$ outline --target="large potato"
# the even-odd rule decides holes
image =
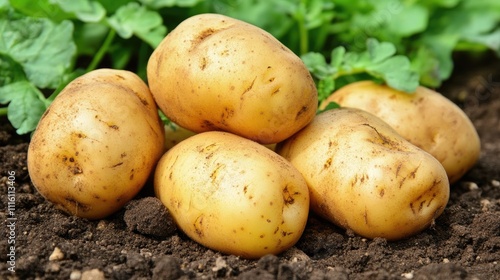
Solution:
[[[148,82],[152,93],[160,108],[169,119],[187,129],[196,132],[215,130],[228,131],[264,144],[276,143],[287,138],[310,122],[316,113],[318,100],[314,81],[301,59],[268,33],[257,27],[244,22],[221,15],[211,14],[200,14],[187,19],[170,32],[153,53],[147,65]]]
[[[285,157],[302,173],[308,184],[310,191],[311,209],[339,226],[349,229],[362,236],[369,238],[381,237],[390,240],[400,239],[414,234],[426,228],[443,212],[449,197],[449,185],[447,175],[441,164],[431,155],[408,142],[394,131],[390,126],[370,113],[356,109],[345,108],[326,111],[318,115],[312,123],[277,147],[278,153]]]
[[[461,109],[442,95],[430,89],[423,87],[418,87],[414,93],[410,94],[396,90],[384,85],[380,85],[370,81],[363,81],[350,84],[336,91],[323,103],[322,107],[333,101],[345,107],[358,108],[369,112],[379,117],[393,127],[396,131],[410,142],[430,153],[440,161],[447,172],[450,183],[454,183],[466,173],[479,160],[480,150],[480,139],[472,123]]]
[[[249,258],[257,258],[267,254],[278,254],[296,243],[304,230],[307,220],[309,208],[309,195],[307,185],[301,174],[287,161],[272,151],[253,141],[225,132],[214,131],[201,133],[191,137],[174,146],[159,161],[155,174],[155,193],[169,210],[178,225],[189,237],[203,245],[216,250]]]
[[[28,156],[28,168],[33,184],[43,196],[60,208],[74,215],[91,219],[102,218],[116,211],[132,198],[142,188],[164,150],[164,129],[158,115],[157,107],[145,83],[137,76],[131,72],[121,70],[99,69],[82,76],[69,83],[53,102],[41,119],[29,145]]]

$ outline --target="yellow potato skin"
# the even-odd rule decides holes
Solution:
[[[471,169],[478,160],[480,155],[480,140],[475,128],[470,120],[461,109],[448,99],[437,92],[421,86],[417,88],[415,92],[410,94],[393,89],[385,85],[380,85],[370,81],[363,81],[350,84],[338,90],[322,103],[321,107],[325,107],[329,102],[333,101],[344,107],[358,108],[369,112],[377,116],[389,124],[402,136],[410,142],[428,152],[439,160],[447,172],[451,184],[458,181],[467,171]]]
[[[170,32],[153,52],[147,66],[147,72],[150,89],[160,108],[169,119],[187,129],[196,132],[200,132],[216,130],[227,131],[264,144],[276,143],[287,138],[310,122],[316,113],[318,102],[317,91],[312,77],[300,58],[264,30],[244,22],[226,16],[213,14],[200,14],[187,19]]]
[[[136,195],[146,182],[156,163],[164,152],[164,134],[163,125],[159,118],[156,105],[145,83],[134,73],[122,70],[100,69],[85,74],[68,84],[52,103],[42,117],[34,133],[29,146],[27,157],[28,170],[33,184],[42,195],[61,209],[73,215],[90,219],[98,219],[103,218],[115,212]]]
[[[303,175],[307,182],[310,191],[311,209],[335,224],[368,238],[382,237],[391,240],[398,240],[415,234],[429,226],[443,211],[449,199],[449,184],[445,170],[434,157],[410,143],[400,136],[387,124],[370,113],[356,109],[343,108],[326,111],[320,114],[304,129],[277,146],[277,152],[291,162]]]
[[[212,131],[198,134],[183,141],[172,148],[161,158],[156,169],[154,182],[156,195],[168,209],[178,225],[190,238],[211,249],[248,258],[258,258],[267,254],[277,254],[293,246],[303,233],[307,220],[309,208],[309,195],[307,185],[301,174],[287,161],[269,149],[253,141],[225,132]]]

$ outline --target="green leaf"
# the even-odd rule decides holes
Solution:
[[[312,72],[317,78],[322,79],[328,76],[331,76],[335,71],[336,70],[329,65],[328,65],[323,55],[319,53],[310,52],[303,55],[301,57],[302,60],[310,72]]]
[[[323,101],[331,95],[335,89],[335,81],[332,76],[319,81],[317,86],[318,96],[319,101]]]
[[[115,13],[121,6],[124,6],[131,2],[138,2],[135,0],[97,0],[105,9],[106,10],[108,15]]]
[[[475,6],[470,3],[479,3],[482,1],[463,1],[463,5],[459,5],[457,8],[449,10],[438,10],[433,17],[431,17],[428,28],[423,35],[426,36],[455,36],[460,37],[480,34],[484,34],[492,30],[497,26],[500,19],[500,6],[496,8],[485,6]]]
[[[11,1],[11,5],[18,11],[25,15],[34,17],[47,18],[53,20],[51,21],[59,22],[66,19],[78,19],[84,22],[96,22],[100,21],[104,18],[106,11],[102,5],[98,2],[89,0],[39,0],[35,1],[31,0],[17,0],[15,1]]]
[[[104,8],[99,2],[87,0],[51,0],[51,2],[57,3],[60,8],[65,12],[74,14],[77,18],[84,22],[98,22],[102,20],[106,14],[106,10]]]
[[[424,1],[420,1],[422,5],[430,7],[436,6],[440,6],[444,7],[451,8],[455,6],[461,2],[461,0],[422,0]],[[493,0],[496,1],[498,0]]]
[[[296,32],[292,27],[294,24],[294,19],[289,15],[297,9],[297,1],[281,0],[266,1],[256,0],[228,0],[226,1],[217,1],[218,4],[215,12],[236,18],[257,26],[265,30],[278,39],[282,39],[285,35],[290,34],[292,30]],[[292,48],[290,41],[287,45],[288,48]]]
[[[342,66],[343,69],[347,71],[351,71],[355,72],[359,70],[357,69],[362,69],[366,68],[366,66],[370,64],[370,57],[368,52],[347,52],[344,57],[344,63]]]
[[[410,93],[415,91],[416,88],[419,84],[419,75],[415,72],[410,69],[410,62],[408,58],[400,55],[396,55],[380,63],[371,65],[366,68],[368,73],[383,78],[390,87]]]
[[[452,57],[453,51],[455,47],[459,41],[459,36],[454,34],[438,34],[434,35],[427,35],[422,38],[422,45],[426,46],[432,53],[434,58],[438,60],[438,69],[437,73],[439,78],[439,83],[433,86],[439,86],[442,82],[450,77],[453,69],[453,61]]]
[[[500,55],[500,29],[498,29],[493,32],[488,34],[473,35],[465,37],[465,39],[471,42],[479,43],[487,47],[496,52],[499,57]]]
[[[411,58],[411,68],[415,71],[419,73],[420,77],[420,84],[431,87],[438,87],[441,82],[441,78],[439,72],[439,60],[435,56],[435,55],[428,47],[423,45],[415,52]]]
[[[306,28],[309,29],[313,29],[321,26],[330,22],[334,15],[332,11],[334,7],[334,3],[322,0],[311,0],[307,2],[305,18]]]
[[[65,12],[56,4],[51,0],[39,0],[35,1],[31,0],[17,0],[13,1],[10,1],[11,6],[17,11],[27,16],[41,18],[46,18],[50,19],[55,22],[59,22],[63,20],[73,18],[74,16],[70,14]]]
[[[166,7],[172,7],[176,6],[181,7],[192,7],[199,3],[203,1],[204,0],[139,0],[141,3],[145,5],[154,9],[158,9]]]
[[[7,117],[15,129],[16,127],[16,133],[20,135],[33,131],[36,127],[41,117],[47,108],[45,103],[38,97],[42,94],[32,84],[27,81],[11,84],[7,87],[4,87],[0,90],[9,90],[16,93],[15,95],[8,105],[8,113]]]
[[[108,19],[109,24],[122,38],[127,39],[135,35],[149,44],[152,48],[156,48],[166,35],[166,28],[163,24],[162,16],[158,12],[149,10],[145,6],[141,6],[137,3],[130,3],[125,6],[120,7],[113,16]]]
[[[388,23],[387,28],[389,31],[397,36],[405,37],[424,31],[427,27],[428,22],[429,18],[429,11],[422,6],[417,4],[412,4],[414,5],[404,7],[401,11],[393,14]]]
[[[392,56],[396,53],[396,49],[394,45],[388,42],[384,42],[380,43],[376,40],[370,37],[367,41],[367,50],[370,56],[370,60],[374,63],[378,63]]]
[[[72,39],[73,25],[71,21],[66,21],[56,24],[45,18],[40,18],[24,17],[10,12],[0,18],[0,52],[10,56],[11,58],[22,66],[28,80],[40,88],[56,88],[61,81],[62,75],[72,68],[72,60],[76,52],[76,47]]]
[[[16,83],[17,82],[26,80],[26,77],[22,68],[22,66],[15,61],[9,56],[5,54],[0,53],[0,88],[1,88],[12,83]],[[9,99],[2,98],[0,94],[0,103],[5,103],[9,101]]]
[[[345,52],[346,54],[346,50],[344,47],[340,46],[341,47],[336,47],[336,48],[332,50],[331,55],[330,65],[333,67],[338,67],[341,65],[344,58]]]
[[[365,80],[368,73],[370,79],[381,79],[390,86],[396,89],[408,92],[414,92],[419,83],[419,74],[411,68],[411,64],[408,57],[401,55],[395,55],[396,49],[394,45],[388,42],[380,42],[375,39],[371,38],[366,41],[366,51],[356,52],[346,52],[345,47],[337,47],[331,53],[331,61],[328,65],[325,58],[321,53],[307,53],[301,57],[308,69],[317,80],[318,97],[320,101],[326,99],[339,84],[337,81],[357,80],[361,77]]]

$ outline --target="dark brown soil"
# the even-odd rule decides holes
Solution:
[[[26,153],[29,137],[17,137],[5,119],[1,119],[0,132],[0,214],[4,223],[0,240],[0,279],[203,279],[222,278],[245,279],[480,279],[499,279],[500,269],[500,63],[496,60],[458,64],[459,71],[440,91],[461,106],[474,122],[482,140],[482,151],[479,163],[457,183],[453,185],[448,206],[432,227],[409,239],[393,242],[382,239],[367,240],[336,227],[312,215],[303,236],[293,248],[278,256],[266,256],[258,260],[248,260],[210,250],[192,241],[175,227],[165,210],[156,198],[151,197],[151,185],[147,185],[142,193],[121,211],[104,220],[92,221],[69,216],[57,210],[40,196],[31,184],[26,165]],[[8,196],[9,172],[15,172],[15,193]],[[15,211],[8,212],[8,199],[15,197]],[[14,265],[15,273],[8,270]]]

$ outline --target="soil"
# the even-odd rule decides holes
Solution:
[[[0,128],[0,215],[4,222],[0,244],[0,279],[211,279],[215,278],[236,279],[426,279],[499,279],[500,268],[500,63],[497,59],[467,60],[457,64],[455,75],[438,90],[458,104],[473,121],[482,140],[482,152],[478,164],[458,182],[451,186],[451,196],[446,209],[430,228],[408,239],[390,242],[380,238],[369,240],[339,228],[311,214],[305,232],[295,246],[278,256],[268,255],[256,260],[248,260],[207,249],[191,240],[176,228],[165,209],[151,193],[151,184],[146,185],[143,191],[122,210],[106,219],[95,221],[69,216],[56,209],[39,195],[31,183],[26,166],[26,153],[30,137],[17,136],[6,120],[2,118]],[[8,198],[15,198],[15,208],[12,213],[8,212]],[[8,184],[14,179],[15,192],[8,196]]]

